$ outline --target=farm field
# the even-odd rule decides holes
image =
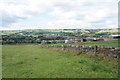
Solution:
[[[113,40],[115,41],[94,41],[84,42],[80,42],[76,44],[71,44],[74,45],[100,45],[109,46],[118,47],[119,45],[118,46],[119,41],[117,40]],[[67,44],[49,44],[52,45],[69,45]]]
[[[2,48],[2,70],[3,78],[117,78],[118,70],[118,61],[114,59],[107,58],[103,58],[99,56],[92,56],[84,54],[76,55],[76,53],[69,52],[58,50],[53,49],[43,48],[38,45],[3,45]]]
[[[115,41],[102,41],[92,42],[94,41],[80,43],[78,44],[87,45],[98,45],[111,46],[118,47],[118,40],[113,40]]]

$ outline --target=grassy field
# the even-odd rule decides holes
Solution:
[[[98,41],[94,42],[92,41],[80,43],[78,44],[87,45],[100,45],[109,46],[113,46],[118,47],[118,40],[114,40],[116,41]]]
[[[83,54],[77,55],[75,53],[62,51],[61,50],[57,50],[45,48],[43,48],[37,45],[3,45],[2,56],[3,61],[2,62],[3,74],[3,78],[117,78],[118,70],[117,68],[118,64],[117,60],[115,60],[107,58],[97,57]]]
[[[116,40],[113,40],[115,41],[92,41],[86,42],[82,42],[75,44],[71,44],[74,45],[98,45],[111,46],[118,47],[118,42],[120,41]],[[52,45],[69,45],[67,44],[49,44]]]

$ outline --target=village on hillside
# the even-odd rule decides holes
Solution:
[[[7,31],[0,32],[2,33],[2,40],[0,40],[1,43],[2,41],[2,44],[13,44],[17,43],[18,44],[28,43],[43,44],[41,45],[48,44],[58,44],[63,43],[67,44],[68,42],[68,44],[73,43],[85,42],[90,41],[110,41],[119,39],[120,37],[119,30],[118,32],[116,28],[116,32],[110,33],[112,32],[109,32],[113,30],[109,30],[108,32],[103,32],[106,30],[102,31],[104,30],[95,30],[94,34],[91,30],[91,33],[90,30],[78,30],[74,29],[76,30],[64,30],[64,32],[63,32],[60,30],[56,31],[58,32],[53,32],[49,30],[38,31],[34,30],[30,32],[26,31],[27,30],[23,31],[17,31],[13,33],[10,33],[9,30],[7,34]],[[100,32],[102,33],[97,33],[97,31]],[[72,32],[67,32],[70,31]],[[94,36],[91,36],[92,35]]]

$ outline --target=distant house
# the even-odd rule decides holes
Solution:
[[[104,39],[102,38],[86,38],[86,41],[104,41]]]
[[[120,34],[115,34],[117,35],[110,35],[109,38],[118,39],[120,39]]]
[[[65,43],[68,43],[68,40],[65,40]]]
[[[66,41],[64,40],[55,40],[56,43],[64,43]]]
[[[69,39],[71,40],[65,40],[65,43],[73,43],[73,40]]]
[[[47,41],[43,40],[41,42],[42,45],[47,44]]]
[[[52,44],[57,43],[64,43],[65,40],[48,40],[47,43],[54,43]]]
[[[78,37],[68,37],[65,41],[65,43],[74,43],[83,42],[84,40],[82,38]]]
[[[66,41],[64,40],[42,40],[41,43],[42,45],[47,44],[53,44],[64,43]]]
[[[43,37],[49,38],[53,38],[60,37],[60,35],[58,34],[43,34]]]

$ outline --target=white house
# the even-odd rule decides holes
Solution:
[[[117,35],[110,35],[109,38],[118,39],[120,39],[120,34],[115,34]]]

